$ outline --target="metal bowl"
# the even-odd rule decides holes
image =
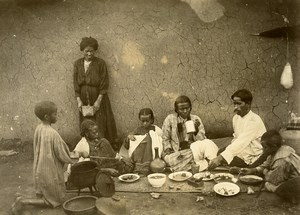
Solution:
[[[71,168],[70,182],[76,187],[80,188],[91,187],[95,185],[95,182],[96,176],[99,171],[97,167],[97,163],[92,161],[84,161],[82,162],[81,162],[74,164]]]
[[[94,196],[78,196],[68,200],[63,203],[63,208],[64,212],[68,215],[93,215],[97,214],[96,201],[98,198]]]

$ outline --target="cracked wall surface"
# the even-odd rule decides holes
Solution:
[[[233,115],[233,107],[229,96],[238,88],[248,88],[254,94],[253,110],[261,116],[268,128],[280,128],[286,124],[289,110],[299,113],[299,41],[291,40],[289,44],[289,58],[294,74],[294,87],[289,91],[280,86],[280,77],[286,62],[286,38],[267,38],[250,36],[251,33],[260,32],[285,25],[281,13],[288,18],[291,24],[298,24],[299,3],[295,0],[155,0],[151,1],[133,0],[67,0],[29,6],[17,5],[13,2],[0,0],[0,106],[0,138],[18,137],[24,139],[32,139],[34,130],[39,120],[34,116],[33,109],[36,102],[47,99],[54,101],[59,106],[59,120],[54,126],[68,142],[73,143],[79,139],[78,115],[74,95],[72,79],[72,63],[83,54],[79,50],[80,39],[85,36],[93,36],[99,41],[100,47],[96,54],[105,60],[108,66],[110,81],[109,95],[116,120],[119,136],[122,137],[138,125],[138,110],[144,107],[152,108],[156,117],[155,123],[160,126],[167,115],[173,111],[173,104],[176,97],[182,94],[188,95],[193,103],[193,112],[202,118],[208,137],[220,137],[232,134],[231,119]]]

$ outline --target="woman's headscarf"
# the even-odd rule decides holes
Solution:
[[[80,50],[83,51],[86,47],[90,46],[90,47],[94,48],[95,52],[97,50],[99,45],[98,44],[97,40],[95,38],[89,37],[83,37],[80,44]]]

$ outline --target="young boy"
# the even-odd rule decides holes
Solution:
[[[265,178],[265,188],[269,191],[276,192],[277,188],[285,182],[289,181],[296,178],[300,178],[300,157],[296,154],[294,149],[286,145],[282,145],[282,138],[280,134],[275,130],[270,130],[263,134],[261,140],[264,152],[267,152],[269,155],[267,159],[264,163],[259,166],[255,168],[242,168],[241,171],[244,174],[263,174]],[[299,187],[294,186],[293,192],[293,197],[299,197]]]
[[[42,101],[35,106],[35,115],[43,122],[39,125],[38,125],[35,131],[33,143],[34,156],[33,169],[34,179],[36,194],[36,198],[28,198],[18,197],[12,207],[13,214],[19,214],[25,205],[45,206],[56,207],[62,204],[65,199],[65,192],[64,173],[63,168],[65,163],[72,163],[68,147],[56,130],[50,126],[57,121],[57,107],[53,102],[47,101]]]

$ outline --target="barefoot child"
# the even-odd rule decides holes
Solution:
[[[135,164],[135,172],[138,172],[146,174],[149,173],[149,167],[150,163],[154,158],[155,154],[154,153],[154,147],[159,147],[159,156],[160,156],[163,148],[162,145],[162,141],[161,137],[162,133],[161,129],[157,126],[153,124],[154,122],[154,116],[153,111],[149,108],[144,108],[139,111],[139,118],[141,125],[134,130],[133,132],[128,135],[124,142],[124,147],[128,150],[129,156]]]
[[[50,126],[57,121],[57,106],[52,102],[48,101],[44,101],[37,104],[34,111],[36,116],[42,121],[40,125],[38,125],[35,131],[33,143],[34,156],[33,171],[36,194],[36,198],[28,198],[18,197],[12,207],[13,214],[19,214],[22,210],[23,206],[28,205],[45,206],[56,207],[62,204],[65,199],[65,192],[64,173],[63,168],[65,163],[72,163],[69,150],[67,145],[55,129]]]

